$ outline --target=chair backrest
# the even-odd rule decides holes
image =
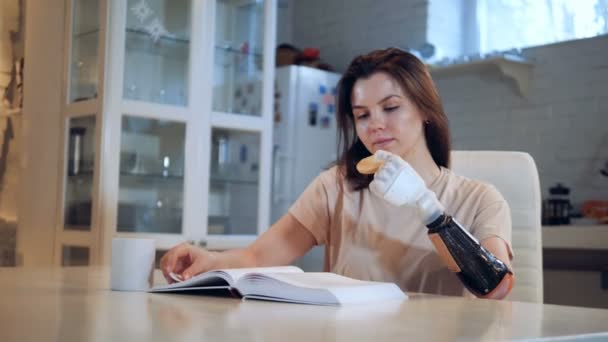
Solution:
[[[514,255],[513,264],[516,279],[514,287],[507,299],[515,301],[543,302],[543,282],[541,224],[541,200],[540,187],[537,168],[533,159],[528,153],[508,151],[453,151],[451,155],[452,159],[451,169],[457,174],[489,183],[495,186],[510,206],[512,217],[512,247]]]

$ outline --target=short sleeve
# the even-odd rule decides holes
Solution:
[[[327,187],[324,180],[327,178],[326,171],[314,179],[290,208],[289,213],[294,216],[296,220],[312,233],[315,238],[318,245],[322,245],[326,243],[326,239],[330,224],[329,203]]]
[[[501,194],[495,187],[488,185],[482,196],[480,204],[480,208],[476,214],[471,229],[472,234],[480,241],[493,236],[499,237],[506,242],[510,259],[514,258],[511,244],[512,226],[510,209],[508,204]]]

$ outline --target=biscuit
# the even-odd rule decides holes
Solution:
[[[365,158],[359,161],[356,166],[357,171],[358,171],[362,174],[371,174],[375,173],[383,164],[385,162],[379,159],[378,159],[373,155],[370,156]]]

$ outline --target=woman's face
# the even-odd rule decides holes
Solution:
[[[372,155],[379,149],[399,155],[406,160],[421,148],[427,149],[423,131],[423,117],[416,105],[410,101],[400,86],[394,79],[384,72],[378,72],[367,78],[358,79],[353,87],[351,101],[357,136]]]

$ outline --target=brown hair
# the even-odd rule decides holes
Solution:
[[[426,67],[421,61],[412,54],[396,48],[391,48],[383,50],[375,50],[368,54],[356,57],[350,64],[338,84],[337,101],[338,147],[338,165],[352,188],[358,190],[366,188],[373,179],[373,175],[362,175],[356,169],[356,164],[363,158],[371,154],[356,135],[355,126],[351,103],[352,89],[357,80],[361,78],[367,78],[378,72],[385,72],[398,82],[407,96],[418,108],[424,117],[424,135],[427,146],[434,161],[438,166],[449,167],[450,159],[451,142],[448,122],[438,92]]]

